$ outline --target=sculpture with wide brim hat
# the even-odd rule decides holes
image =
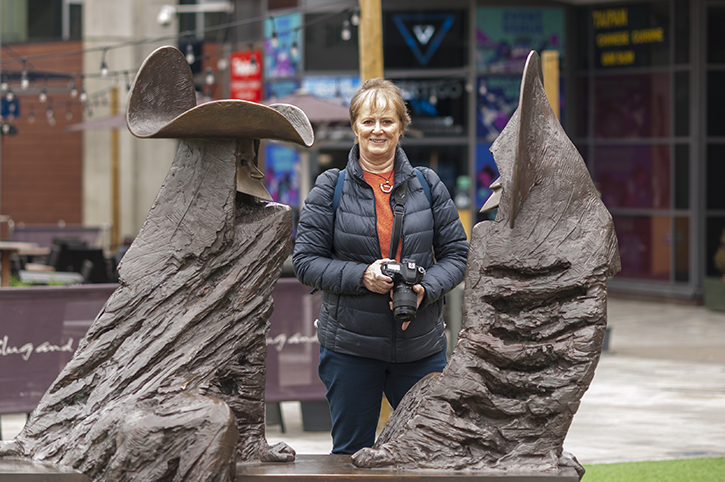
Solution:
[[[197,105],[193,74],[185,57],[176,47],[166,46],[157,49],[149,55],[140,68],[130,93],[126,118],[127,126],[133,135],[140,138],[160,138],[237,139],[235,154],[237,165],[237,190],[262,199],[273,200],[263,183],[264,175],[257,167],[258,139],[270,139],[291,142],[307,147],[314,143],[313,129],[305,113],[298,107],[286,104],[275,104],[268,106],[236,99],[218,100]]]
[[[309,147],[314,143],[314,134],[308,118],[300,108],[286,104],[275,104],[268,106],[241,100],[231,99],[212,101],[197,106],[192,71],[183,54],[176,47],[164,46],[151,53],[141,66],[130,94],[126,119],[128,128],[133,135],[142,138],[226,138],[271,139],[290,142]]]

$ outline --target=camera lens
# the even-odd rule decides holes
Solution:
[[[417,296],[410,285],[403,283],[398,283],[394,286],[393,301],[393,315],[396,320],[402,322],[411,321],[415,320],[417,313]]]

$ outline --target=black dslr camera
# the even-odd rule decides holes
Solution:
[[[393,279],[394,284],[392,297],[394,318],[398,321],[403,322],[415,320],[417,312],[417,297],[411,286],[420,283],[426,271],[422,266],[417,266],[415,261],[411,259],[403,259],[401,263],[393,262],[387,262],[381,265],[381,273]]]

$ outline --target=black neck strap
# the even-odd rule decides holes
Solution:
[[[405,210],[405,203],[407,199],[407,182],[400,185],[394,192],[394,198],[395,204],[393,210],[393,215],[394,215],[390,246],[389,259],[396,259],[397,252],[402,230],[402,223]]]

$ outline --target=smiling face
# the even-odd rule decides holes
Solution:
[[[399,138],[403,131],[403,126],[393,106],[380,101],[375,104],[368,102],[364,104],[353,124],[353,130],[359,141],[361,163],[366,170],[373,170],[377,169],[388,170],[392,168],[392,163]]]

